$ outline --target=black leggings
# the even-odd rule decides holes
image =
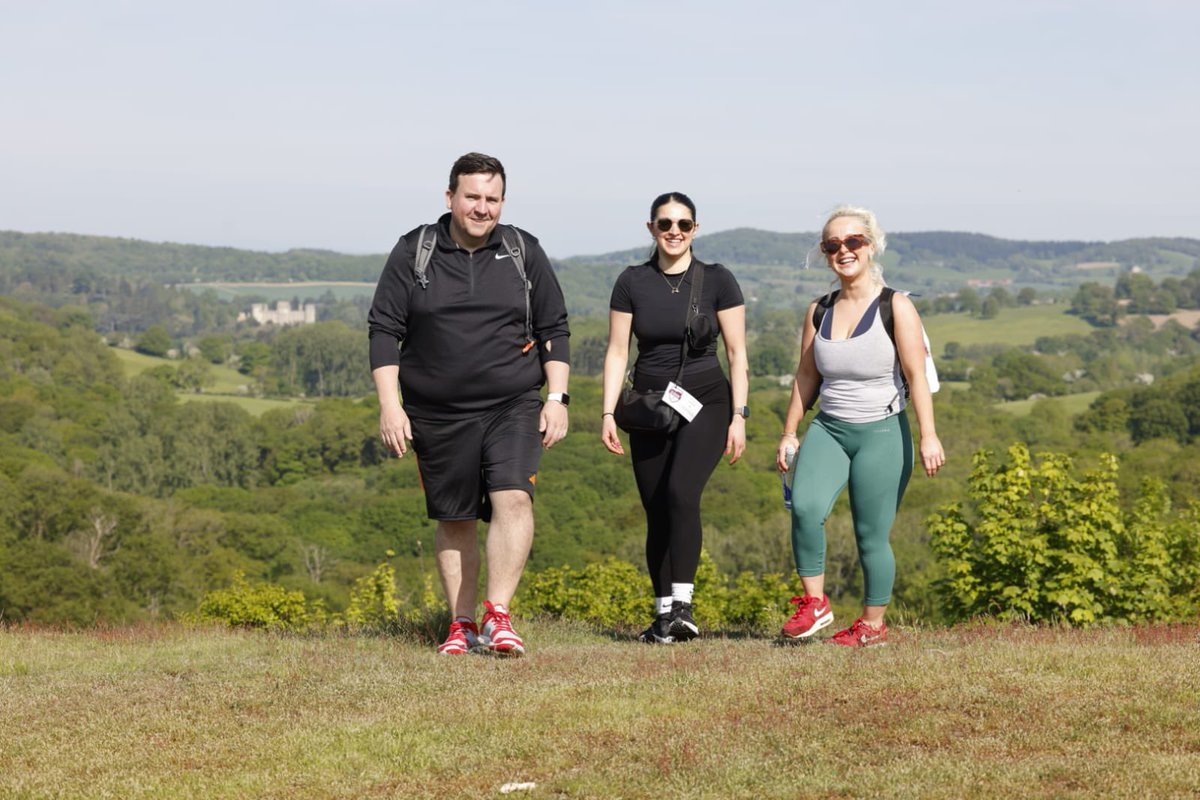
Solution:
[[[657,597],[670,597],[672,583],[693,583],[699,563],[702,540],[700,501],[703,490],[724,451],[732,409],[729,383],[719,368],[682,379],[683,386],[705,405],[692,421],[684,424],[672,435],[630,434],[631,456],[637,485],[647,519],[646,563]],[[663,388],[670,379],[649,376],[635,380],[637,388]]]

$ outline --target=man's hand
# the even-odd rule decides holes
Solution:
[[[380,423],[380,431],[382,442],[387,449],[398,457],[403,457],[407,451],[407,443],[412,437],[410,421],[402,407],[398,404],[381,406]]]
[[[565,437],[568,429],[568,411],[566,406],[555,400],[548,400],[543,405],[539,419],[539,431],[543,433],[543,447],[548,449]]]

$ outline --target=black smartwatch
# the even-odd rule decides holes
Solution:
[[[750,411],[749,406],[743,405],[738,409],[734,411],[734,416],[740,416],[744,419],[748,419],[750,415]]]
[[[555,401],[559,402],[565,406],[568,406],[570,401],[570,397],[568,393],[564,392],[549,392],[546,397],[547,401]]]

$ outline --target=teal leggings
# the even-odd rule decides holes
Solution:
[[[792,544],[798,573],[802,578],[824,574],[826,545],[825,522],[842,490],[848,485],[855,535],[864,577],[865,605],[888,605],[895,579],[895,560],[889,541],[890,531],[914,465],[914,451],[907,416],[902,412],[874,423],[847,423],[819,413],[809,427],[797,456],[793,485]]]

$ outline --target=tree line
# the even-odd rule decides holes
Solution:
[[[175,617],[193,610],[207,593],[228,585],[239,574],[295,591],[335,612],[348,608],[353,587],[385,558],[395,572],[400,597],[417,603],[433,573],[432,535],[414,462],[386,457],[377,439],[378,410],[371,394],[338,397],[254,416],[231,402],[180,402],[177,392],[153,370],[129,379],[85,312],[0,300],[0,615],[3,619],[77,623]],[[1149,386],[1112,388],[1076,419],[1047,399],[1025,418],[995,410],[993,391],[946,389],[935,398],[939,428],[951,462],[936,480],[914,479],[898,519],[892,542],[901,565],[894,602],[915,618],[944,622],[970,606],[951,599],[945,588],[948,562],[930,549],[926,518],[937,509],[990,492],[972,488],[972,454],[1020,444],[1044,459],[1059,453],[1092,470],[1111,453],[1123,465],[1097,490],[1128,532],[1150,525],[1177,531],[1200,487],[1200,447],[1191,415],[1200,375],[1194,355],[1164,352],[1157,366],[1167,376]],[[588,566],[614,557],[626,565],[640,565],[644,521],[629,465],[598,446],[600,381],[582,376],[573,381],[572,434],[545,457],[535,509],[539,528],[530,564],[531,574],[546,574],[541,601],[548,610]],[[706,549],[721,575],[788,575],[791,569],[787,519],[772,458],[789,392],[774,379],[752,381],[749,451],[741,464],[717,468],[704,500]],[[844,499],[831,518],[828,563],[830,592],[838,602],[855,602],[861,583]],[[789,331],[787,315],[763,317],[760,337]],[[979,507],[960,507],[972,541],[980,541]],[[1147,477],[1160,481],[1159,494],[1146,495],[1140,482]],[[296,374],[316,355],[296,351]]]

